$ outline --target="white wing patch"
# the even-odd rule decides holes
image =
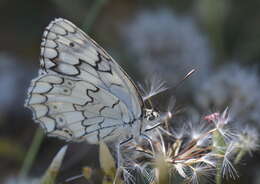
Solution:
[[[28,94],[28,98],[25,103],[33,112],[35,121],[39,123],[46,131],[51,136],[56,136],[69,141],[71,140],[78,141],[86,140],[91,143],[96,143],[103,139],[110,139],[121,134],[126,134],[124,130],[129,129],[127,134],[131,134],[129,128],[135,123],[140,123],[140,119],[142,115],[143,101],[137,89],[134,84],[124,71],[120,67],[105,51],[83,32],[69,21],[62,19],[56,19],[47,27],[43,35],[43,40],[41,44],[41,62],[40,76],[32,81]]]

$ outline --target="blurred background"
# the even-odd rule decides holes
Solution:
[[[241,0],[121,0],[52,0],[38,1],[32,0],[20,1],[0,0],[1,21],[0,38],[0,90],[0,183],[16,184],[16,177],[22,172],[28,176],[27,184],[34,178],[41,176],[47,168],[56,152],[66,143],[55,138],[48,138],[36,132],[38,125],[33,122],[31,112],[23,107],[28,87],[32,78],[36,78],[38,70],[41,36],[45,27],[53,18],[62,17],[68,19],[85,31],[105,49],[110,53],[135,81],[142,83],[155,77],[166,81],[169,87],[175,86],[193,67],[198,71],[176,89],[162,94],[154,99],[154,105],[164,111],[167,105],[166,101],[174,96],[177,106],[186,109],[183,111],[191,121],[198,121],[204,115],[217,111],[222,111],[228,106],[231,110],[231,115],[237,125],[247,125],[259,132],[260,128],[260,82],[259,78],[260,58],[260,0],[247,1]],[[68,178],[79,175],[83,166],[98,167],[97,147],[86,143],[70,143],[67,154],[58,179],[58,183],[63,183]],[[235,181],[229,181],[226,183],[260,183],[260,177],[258,173],[260,166],[260,160],[259,153],[255,152],[244,159],[238,168],[240,178]],[[36,140],[34,150],[39,152],[32,164],[24,165],[24,160],[36,134]],[[69,183],[85,183],[82,178]]]

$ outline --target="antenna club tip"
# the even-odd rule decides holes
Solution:
[[[167,113],[168,120],[169,119],[173,118],[172,117],[172,114],[169,110]]]

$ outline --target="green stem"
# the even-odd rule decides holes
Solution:
[[[241,151],[240,149],[240,151],[237,155],[234,162],[235,164],[239,164],[238,163],[246,153],[246,151],[242,149]]]
[[[217,163],[216,172],[217,172],[216,174],[215,181],[216,179],[216,184],[222,184],[222,166],[221,168],[222,164],[222,161],[220,161]]]
[[[83,24],[83,27],[86,28],[87,28],[87,32],[90,32],[90,30],[96,19],[100,11],[106,3],[109,0],[96,0],[94,4],[92,6]]]
[[[29,172],[32,167],[34,161],[39,150],[39,149],[44,137],[44,134],[40,127],[38,128],[33,139],[33,141],[27,153],[23,163],[22,167],[20,171],[20,177],[23,178],[27,176]]]
[[[213,145],[215,145],[215,148],[213,150],[216,154],[223,155],[223,157],[224,157],[226,150],[227,145],[226,144],[223,137],[219,132],[220,131],[214,131],[212,135],[213,137]],[[219,160],[218,161],[216,167],[216,174],[215,178],[216,184],[222,184],[222,168],[223,160],[221,159]]]

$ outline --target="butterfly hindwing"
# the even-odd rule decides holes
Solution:
[[[129,122],[131,117],[126,106],[118,98],[102,88],[98,88],[93,84],[89,82],[81,80],[75,80],[58,75],[50,74],[44,74],[32,82],[32,86],[30,90],[30,95],[27,101],[27,104],[33,112],[35,121],[40,123],[51,136],[58,136],[70,140],[78,140],[87,138],[88,142],[97,142],[101,139],[103,139],[116,129],[120,130],[124,123],[125,122]]]
[[[41,65],[40,76],[32,81],[26,104],[34,113],[34,119],[41,124],[50,135],[70,140],[80,141],[85,139],[92,143],[96,143],[101,139],[110,138],[123,132],[123,127],[129,126],[141,117],[143,102],[139,93],[133,82],[121,68],[107,53],[82,31],[70,22],[63,19],[56,19],[47,27],[43,35],[43,40],[41,44]]]

